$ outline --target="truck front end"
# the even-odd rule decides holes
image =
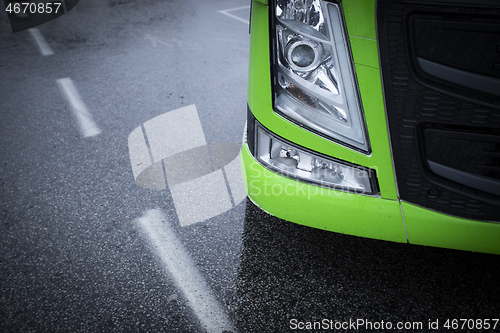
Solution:
[[[243,173],[248,197],[266,212],[291,222],[335,232],[390,241],[500,254],[500,2],[488,0],[478,2],[366,0],[323,1],[318,0],[252,1],[247,128],[246,142],[242,148]]]

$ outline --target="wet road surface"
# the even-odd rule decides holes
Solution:
[[[385,331],[442,332],[447,319],[494,319],[500,312],[500,261],[497,256],[397,244],[323,232],[279,220],[259,210],[241,194],[241,180],[234,175],[245,122],[248,49],[248,1],[104,1],[82,1],[71,12],[34,30],[12,34],[6,16],[0,15],[0,291],[0,332],[112,331],[237,332],[335,331],[337,325],[350,324],[336,331]],[[407,329],[377,329],[351,326],[356,320],[417,325]],[[438,330],[428,326],[439,320]]]

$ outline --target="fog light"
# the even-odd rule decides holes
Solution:
[[[276,137],[272,134],[263,128],[260,124],[256,124],[256,135],[255,150],[256,158],[266,167],[286,177],[291,178],[336,190],[355,192],[361,194],[375,194],[376,182],[375,175],[373,170],[354,165],[307,151]]]

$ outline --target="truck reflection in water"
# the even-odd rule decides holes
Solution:
[[[286,332],[319,322],[323,325],[360,319],[374,323],[391,322],[394,331],[397,323],[420,322],[423,326],[422,332],[429,331],[428,324],[439,319],[440,330],[448,318],[497,318],[500,311],[500,285],[497,280],[500,275],[500,263],[499,256],[394,243],[338,234],[293,224],[268,215],[247,200],[244,228],[241,264],[239,269],[236,296],[234,300],[235,315],[234,322],[240,332]],[[327,331],[325,326],[311,331]],[[361,325],[358,331],[371,330]]]

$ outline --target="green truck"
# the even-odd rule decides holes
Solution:
[[[457,1],[439,0],[353,0],[333,1],[311,0],[253,0],[251,8],[248,110],[245,142],[242,149],[242,170],[249,199],[266,212],[291,222],[339,233],[397,242],[489,253],[500,254],[500,0]]]

